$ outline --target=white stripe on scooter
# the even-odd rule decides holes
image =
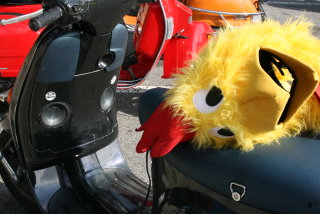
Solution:
[[[282,5],[294,5],[298,6],[301,5],[305,5],[309,6],[307,5],[314,6],[320,6],[320,1],[317,0],[317,2],[312,2],[296,1],[289,1],[291,2],[287,1],[268,1],[265,3],[269,4]]]
[[[117,93],[142,93],[148,90],[155,88],[172,88],[172,86],[135,86],[137,87],[126,89],[117,89]]]

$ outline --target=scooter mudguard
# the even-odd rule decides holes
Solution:
[[[15,141],[20,152],[21,158],[30,170],[45,167],[59,163],[64,160],[83,156],[94,152],[112,142],[117,137],[118,127],[114,102],[117,77],[123,60],[126,47],[127,31],[123,25],[118,25],[111,33],[99,35],[92,35],[84,32],[76,31],[65,32],[54,28],[45,30],[29,55],[22,69],[15,86],[10,107],[10,117]],[[101,61],[108,66],[103,69],[99,67]]]
[[[243,152],[236,149],[228,149],[196,151],[189,143],[180,144],[164,157],[154,158],[152,163],[155,205],[158,197],[165,198],[161,203],[162,209],[165,213],[178,212],[183,209],[191,212],[193,205],[199,207],[209,213],[260,213],[264,214],[271,213],[299,214],[304,213],[320,214],[320,170],[318,166],[320,159],[320,145],[318,137],[313,138],[307,134],[301,136],[283,139],[277,144],[267,145],[258,145],[252,152]],[[146,121],[161,102],[166,89],[157,89],[147,91],[142,95],[139,104],[139,117],[142,123]],[[200,199],[195,201],[191,195],[196,196]]]
[[[214,32],[210,26],[206,23],[193,21],[186,29],[180,33],[176,34],[169,42],[164,52],[164,63],[163,67],[164,71],[162,78],[172,78],[174,74],[179,73],[179,69],[183,68],[189,60],[191,60],[196,53],[205,45],[212,36]]]
[[[29,52],[42,30],[35,32],[31,31],[28,25],[28,21],[23,21],[23,22],[11,24],[10,25],[0,26],[0,77],[15,77],[17,76],[25,58]],[[41,9],[41,4],[23,5],[17,5],[15,2],[15,5],[0,5],[0,20],[13,18],[25,14],[34,12]]]

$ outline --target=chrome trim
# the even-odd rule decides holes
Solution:
[[[98,67],[101,69],[103,69],[107,67],[107,65],[101,58],[98,63]]]
[[[206,12],[216,14],[228,15],[243,16],[259,15],[263,14],[261,13],[263,12],[249,13],[243,13],[227,12],[217,11],[209,10],[193,7],[189,7],[190,9],[199,11],[204,12]]]
[[[6,91],[0,93],[0,100],[1,102],[5,102],[5,101],[8,96],[10,89]]]
[[[223,15],[222,14],[218,14],[222,20],[223,20],[226,25],[227,23],[227,22]]]
[[[138,78],[140,79],[130,80],[119,80],[118,82],[125,84],[127,84],[125,83],[129,84],[133,82],[139,82],[143,80],[143,78]]]
[[[0,70],[8,70],[8,68],[0,68]]]
[[[144,78],[138,78],[140,79],[132,80],[118,80],[117,87],[117,89],[128,89],[134,87],[138,85],[143,81],[144,81]]]
[[[45,94],[45,98],[47,101],[51,101],[55,100],[57,95],[56,94],[54,91],[50,91]]]
[[[42,14],[43,13],[43,9],[39,9],[41,10],[35,11],[35,12],[23,15],[9,19],[4,19],[0,20],[0,25],[6,25],[16,23],[30,19],[38,16]]]
[[[224,16],[224,15],[241,16],[247,16],[245,17],[250,16],[259,15],[263,16],[264,13],[263,12],[249,13],[243,13],[227,12],[217,11],[209,10],[193,7],[189,7],[190,9],[198,11],[210,13],[219,15],[221,19],[222,19],[225,24],[227,24],[228,23]]]
[[[125,25],[129,33],[130,32],[134,32],[136,25],[131,25],[127,24]]]
[[[172,38],[174,27],[174,22],[172,17],[167,18],[169,19],[165,19],[165,23],[166,29],[167,29],[165,33],[166,33],[164,37],[166,41],[167,40],[168,40]]]
[[[97,70],[85,73],[74,75],[74,77],[77,77],[86,75],[99,72],[102,71],[104,71],[104,69],[99,69]]]
[[[14,171],[11,167],[9,163],[8,163],[6,159],[2,154],[0,151],[0,160],[2,164],[2,165],[8,173],[11,178],[16,182],[18,181],[17,175],[16,175]]]

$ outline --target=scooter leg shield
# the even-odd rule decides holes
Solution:
[[[123,60],[126,47],[127,31],[123,25],[119,25],[110,33],[96,36],[78,31],[65,32],[55,29],[46,30],[35,45],[34,56],[26,62],[19,76],[14,89],[12,104],[10,108],[10,115],[15,141],[21,153],[21,158],[28,169],[37,169],[50,166],[71,158],[84,156],[92,153],[112,142],[117,136],[118,128],[114,103],[117,77]]]

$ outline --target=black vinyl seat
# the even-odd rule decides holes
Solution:
[[[172,151],[163,158],[185,175],[193,179],[202,185],[218,193],[231,198],[230,184],[233,182],[245,186],[245,193],[241,201],[242,203],[275,213],[297,213],[320,214],[320,140],[303,137],[290,138],[282,139],[279,144],[263,145],[256,146],[254,150],[250,152],[244,152],[234,149],[230,149],[195,151],[189,143],[183,143],[179,145]],[[163,100],[166,89],[161,88],[157,88],[145,92],[141,97],[139,103],[139,114],[140,122],[144,123],[156,108]]]

